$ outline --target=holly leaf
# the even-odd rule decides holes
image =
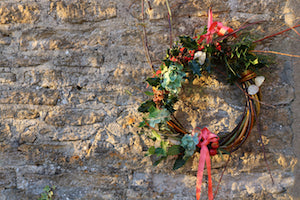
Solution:
[[[197,76],[201,76],[201,71],[202,69],[200,65],[197,61],[193,60],[188,63],[188,64],[190,68],[193,72],[193,73],[199,75]]]
[[[157,78],[149,78],[145,80],[150,84],[148,85],[150,85],[154,87],[155,87],[159,85],[160,85],[160,78],[156,77]]]
[[[250,59],[251,64],[255,65],[259,63],[258,58],[256,58],[256,59],[252,61]]]
[[[155,106],[155,103],[151,100],[147,100],[147,101],[141,104],[138,109],[139,112],[143,112],[144,113],[149,112],[149,109],[153,106]]]
[[[180,41],[183,45],[185,47],[189,49],[197,49],[198,47],[198,46],[197,42],[193,39],[187,36],[179,36]]]

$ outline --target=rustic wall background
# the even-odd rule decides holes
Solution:
[[[142,81],[152,73],[143,51],[141,19],[141,1],[129,0],[71,0],[20,0],[16,1],[2,0],[0,4],[0,137],[0,200],[37,199],[46,185],[56,185],[55,199],[121,199],[170,199],[187,200],[195,198],[195,190],[198,154],[181,170],[172,171],[172,159],[154,168],[150,157],[143,157],[147,147],[151,142],[145,135],[140,135],[141,130],[136,127],[142,116],[136,111],[139,104],[148,97],[143,94],[146,84]],[[274,64],[262,72],[266,77],[266,82],[262,88],[264,96],[263,101],[275,107],[264,106],[261,114],[262,132],[266,154],[275,183],[272,184],[263,156],[257,129],[253,130],[252,135],[241,149],[233,154],[225,173],[216,199],[299,199],[299,168],[296,163],[299,158],[299,98],[299,59],[283,56],[274,56]],[[249,1],[237,0],[174,0],[169,2],[172,8],[174,35],[189,34],[200,31],[207,21],[206,11],[209,6],[213,6],[216,19],[236,28],[248,20],[252,21],[265,20],[248,30],[261,36],[269,35],[300,22],[300,8],[298,0],[253,0]],[[183,119],[188,129],[197,126],[206,127],[216,132],[231,129],[243,108],[243,98],[240,91],[224,83],[217,74],[199,81],[205,83],[199,93],[199,87],[193,88],[192,93],[183,94],[184,103],[179,101],[177,117]],[[145,21],[151,57],[157,66],[169,44],[169,27],[167,17],[167,10],[164,0],[150,0],[151,10],[145,0]],[[257,48],[295,54],[299,54],[300,46],[300,38],[293,30],[259,44]],[[216,156],[213,160],[213,181],[216,185],[226,162]],[[205,187],[201,198],[207,199]]]

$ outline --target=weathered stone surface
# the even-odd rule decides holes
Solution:
[[[29,129],[24,132],[20,135],[19,143],[21,144],[26,143],[34,143],[34,142],[37,138],[36,134],[33,130],[35,129],[30,127]]]
[[[117,16],[117,12],[115,4],[111,2],[107,2],[103,1],[102,3],[89,3],[82,1],[76,1],[72,2],[64,1],[59,1],[55,3],[51,3],[51,9],[55,9],[58,16],[59,17],[63,20],[67,22],[74,23],[81,23],[89,21],[91,21],[95,22],[104,20],[116,17]]]
[[[39,5],[35,3],[22,4],[2,3],[0,5],[0,24],[17,23],[32,23],[39,19],[40,9],[39,10]]]
[[[0,188],[12,188],[16,187],[16,173],[14,169],[11,169],[7,168],[9,169],[0,168]]]
[[[0,73],[0,82],[3,83],[11,83],[16,81],[16,74],[12,73],[7,73],[3,72],[5,73]]]
[[[27,52],[20,54],[16,56],[16,60],[13,61],[4,65],[8,66],[19,67],[32,67],[40,65],[46,63],[51,59],[49,54],[39,53],[33,52],[35,53],[25,53]]]
[[[89,52],[85,53],[74,51],[70,51],[66,50],[64,53],[64,54],[59,55],[54,61],[54,65],[59,66],[81,67],[94,67],[98,68],[101,67],[104,61],[104,55],[100,52],[94,51],[96,52]]]
[[[138,105],[147,98],[145,78],[152,75],[144,50],[142,25],[146,28],[149,52],[154,68],[158,68],[170,43],[170,37],[167,6],[164,0],[144,1],[144,23],[142,23],[141,1],[67,0],[36,1],[28,0],[16,1],[2,0],[0,4],[0,130],[0,200],[30,200],[38,198],[46,185],[56,185],[54,199],[70,199],[74,200],[99,199],[119,200],[130,199],[190,200],[195,198],[195,189],[199,152],[182,168],[173,172],[172,165],[176,158],[170,158],[156,167],[152,167],[153,157],[143,157],[149,146],[159,144],[141,133],[148,132],[137,127],[143,116],[137,112]],[[260,118],[261,130],[255,126],[245,144],[237,151],[233,153],[224,174],[216,199],[290,199],[299,197],[299,158],[297,116],[299,95],[297,71],[299,64],[298,59],[282,56],[273,56],[274,63],[260,73],[267,78],[262,86],[263,100]],[[297,0],[253,0],[249,1],[235,0],[218,0],[212,1],[188,0],[186,1],[169,1],[172,12],[172,37],[174,41],[178,35],[199,33],[207,23],[207,7],[213,7],[214,19],[236,29],[247,21],[267,20],[249,27],[249,31],[261,37],[269,35],[283,29],[282,25],[292,26],[298,21],[300,8]],[[220,73],[215,73],[207,77],[203,76],[195,81],[191,87],[187,85],[176,106],[178,110],[175,115],[187,129],[206,126],[215,133],[232,130],[239,120],[244,107],[244,95],[235,85],[228,85]],[[258,44],[256,48],[294,54],[299,52],[299,37],[296,32],[291,31]],[[212,158],[212,172],[214,185],[218,182],[229,155],[223,155],[224,159],[217,157]],[[204,180],[202,187],[202,199],[207,199],[207,184]],[[269,168],[275,181],[274,186],[268,173]],[[262,152],[261,139],[264,141],[265,154]],[[265,163],[264,154],[266,155],[269,167]]]
[[[59,98],[59,92],[54,90],[44,89],[35,90],[35,89],[32,90],[26,89],[14,90],[8,91],[4,90],[0,91],[1,96],[0,97],[0,104],[24,104],[43,105],[56,105]]]
[[[102,122],[105,116],[105,114],[88,110],[76,109],[68,109],[64,110],[53,111],[50,111],[47,115],[45,119],[45,122],[51,125],[56,126],[61,126],[70,125],[75,126],[90,125],[95,123]]]
[[[12,118],[17,119],[34,119],[39,117],[40,116],[38,111],[37,110],[29,109],[19,109],[11,108],[7,108],[5,109],[1,109],[1,115],[0,115],[2,119]]]
[[[75,27],[71,27],[71,30],[67,31],[63,29],[57,30],[51,27],[47,27],[40,30],[29,30],[22,32],[19,43],[22,51],[47,50],[66,50],[71,49],[75,50],[90,49],[95,48],[93,49],[98,49],[108,44],[109,37],[107,31],[97,27],[93,28],[87,27],[83,29],[79,29]]]
[[[294,89],[291,85],[285,84],[281,84],[281,85],[273,87],[266,89],[270,91],[270,96],[269,96],[263,97],[268,100],[268,103],[274,105],[289,104],[292,102],[295,96]]]
[[[2,36],[0,39],[0,44],[3,45],[9,45],[11,42],[11,38],[9,37]]]

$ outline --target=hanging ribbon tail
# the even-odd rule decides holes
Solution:
[[[208,154],[208,149],[205,145],[202,149],[201,147],[200,156],[198,168],[197,177],[196,194],[196,199],[199,200],[200,200],[201,192],[201,186],[203,175],[205,163],[207,154]]]
[[[208,145],[212,142],[218,142],[218,136],[210,132],[207,128],[203,128],[205,129],[202,129],[200,134],[199,137],[199,142],[197,146],[201,148],[200,153],[200,157],[199,162],[197,175],[196,194],[196,200],[200,200],[201,192],[201,187],[203,175],[205,164],[206,163],[207,170],[208,174],[208,198],[209,200],[213,200],[212,177],[211,179],[211,165],[210,154],[209,150],[207,146]],[[198,126],[197,128],[193,130],[193,134],[194,136],[197,132]]]
[[[209,153],[207,153],[206,160],[206,164],[208,176],[208,196],[209,200],[213,200],[213,192],[212,185],[211,170],[211,166],[210,157]]]
[[[211,175],[211,165],[209,152],[207,146],[203,146],[201,147],[199,163],[198,167],[197,178],[196,195],[196,199],[199,200],[200,200],[201,192],[201,187],[203,175],[205,164],[206,163],[208,175],[208,196],[209,200],[213,200],[212,180]]]

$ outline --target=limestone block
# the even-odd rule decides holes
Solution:
[[[53,134],[53,132],[49,133],[50,136],[53,141],[82,141],[80,144],[82,144],[78,146],[83,146],[79,148],[83,150],[81,153],[78,154],[83,154],[87,152],[88,148],[87,147],[88,145],[83,142],[84,141],[88,140],[89,138],[93,136],[99,132],[99,125],[97,124],[92,124],[94,125],[76,126],[68,126],[57,130],[55,134]],[[101,133],[100,136],[102,135]]]
[[[16,187],[16,173],[14,169],[4,168],[0,168],[0,188],[12,188]]]
[[[28,67],[37,66],[47,62],[50,60],[51,60],[51,54],[49,55],[50,54],[31,52],[27,53],[25,53],[22,52],[17,55],[15,60],[12,60],[14,61],[9,63],[6,65],[11,65],[12,62],[13,66],[14,67]]]
[[[75,105],[82,104],[90,102],[95,102],[97,99],[98,94],[95,92],[76,91],[72,91],[68,97],[68,103],[71,104]]]
[[[152,88],[146,88],[145,78],[152,75],[144,50],[142,25],[146,27],[149,51],[155,69],[158,69],[168,47],[170,38],[167,7],[164,0],[145,1],[144,20],[143,25],[141,19],[141,1],[127,0],[44,0],[40,1],[28,0],[1,0],[0,7],[0,165],[0,199],[16,200],[37,199],[46,185],[56,185],[55,199],[70,199],[74,200],[97,199],[121,200],[128,199],[186,200],[195,199],[195,189],[199,152],[182,168],[173,172],[172,168],[175,157],[169,159],[154,167],[152,165],[153,157],[144,157],[148,147],[156,144],[145,134],[140,134],[149,130],[136,127],[142,119],[142,114],[137,112],[138,105],[147,98],[143,92]],[[297,129],[290,128],[295,121],[291,104],[295,102],[294,95],[299,93],[292,77],[297,72],[290,70],[299,60],[276,56],[275,63],[261,73],[267,78],[262,87],[262,101],[275,107],[263,104],[261,109],[262,137],[269,166],[276,183],[273,186],[268,174],[260,142],[260,134],[256,125],[242,148],[231,154],[231,159],[225,171],[216,199],[291,199],[290,189],[297,179],[295,151],[297,147]],[[246,29],[265,36],[286,28],[281,24],[285,21],[289,26],[297,21],[296,0],[213,0],[201,0],[173,1],[169,0],[172,16],[173,41],[178,35],[202,32],[207,22],[207,7],[213,7],[214,19],[235,29],[247,21],[268,20]],[[203,76],[191,86],[185,85],[180,101],[176,105],[179,110],[173,114],[189,129],[198,126],[207,126],[217,132],[231,130],[236,126],[245,105],[243,92],[234,85],[227,84],[222,75],[217,72],[207,76]],[[257,45],[257,49],[268,50],[295,54],[299,52],[296,44],[298,36],[295,31],[291,31]],[[224,159],[217,157],[212,158],[212,169],[213,183],[215,187],[225,166],[228,155],[223,155]],[[205,170],[201,199],[207,199],[207,176]]]
[[[33,109],[24,109],[8,108],[4,108],[6,109],[1,109],[1,118],[4,119],[12,118],[19,119],[34,119],[39,117],[40,116],[38,111]]]
[[[65,166],[69,165],[68,164],[67,160],[72,156],[74,152],[73,143],[52,143],[42,144],[38,145],[38,144],[23,143],[18,146],[18,147],[13,149],[14,154],[16,158],[18,158],[15,162],[19,162],[22,160],[24,166],[24,162],[25,163],[30,166],[32,164],[36,165],[40,165],[44,164],[48,162],[50,163],[54,162],[59,165]],[[43,168],[40,169],[43,170]]]
[[[11,83],[16,82],[16,74],[8,72],[2,72],[4,73],[0,73],[0,83]]]
[[[8,124],[1,123],[0,125],[1,129],[0,136],[0,142],[4,142],[4,141],[6,142],[11,139],[12,135],[11,126]]]
[[[102,65],[104,61],[104,55],[100,52],[88,52],[88,51],[84,53],[79,51],[72,51],[66,50],[65,52],[57,56],[53,63],[55,66],[59,66],[78,67],[91,67],[100,68]]]
[[[95,98],[95,94],[94,90],[97,90],[105,86],[105,84],[108,74],[103,73],[99,72],[99,68],[71,68],[67,66],[63,67],[56,68],[52,63],[46,63],[42,66],[45,68],[39,70],[33,69],[29,69],[24,71],[24,79],[20,78],[20,82],[24,84],[34,86],[38,86],[44,88],[49,88],[53,90],[64,88],[74,88],[70,91],[70,95],[65,96],[69,102],[76,102],[91,101]]]
[[[19,141],[20,144],[27,143],[33,143],[36,139],[37,138],[35,128],[33,127],[29,127],[31,128],[28,128],[25,132],[21,133]]]
[[[0,44],[3,45],[7,45],[11,44],[11,38],[9,37],[1,36],[0,40]]]
[[[34,89],[18,89],[20,90],[14,89],[16,90],[9,90],[11,91],[4,90],[0,91],[0,104],[23,104],[44,105],[56,105],[59,98],[60,98],[59,93],[59,92],[55,90],[43,89],[36,90]]]
[[[20,37],[19,44],[22,51],[47,50],[64,50],[71,49],[75,50],[90,49],[94,48],[97,49],[108,44],[108,35],[107,31],[100,28],[92,31],[90,27],[83,28],[79,27],[70,27],[70,30],[67,31],[61,28],[57,30],[51,27],[45,27],[45,28],[30,30],[23,31]],[[1,39],[0,42],[1,45]]]
[[[1,3],[0,6],[0,24],[17,23],[32,23],[39,19],[40,12],[40,8],[38,4],[34,3],[23,4],[13,3],[15,4],[9,3]]]
[[[64,1],[59,1],[50,5],[53,10],[55,8],[57,16],[63,20],[64,21],[71,23],[80,23],[94,21],[100,21],[105,20],[116,17],[117,16],[117,12],[116,5],[113,3],[106,2],[100,3],[90,3],[82,1],[76,1],[72,2]]]
[[[104,120],[105,114],[103,113],[93,111],[89,110],[77,109],[63,109],[55,111],[50,111],[46,117],[45,120],[46,123],[55,126],[62,126],[69,125],[76,126],[89,125],[101,122]]]
[[[286,84],[282,84],[280,85],[271,87],[266,90],[271,90],[270,96],[266,96],[265,99],[268,99],[268,103],[270,103],[273,105],[281,105],[288,104],[292,102],[294,98],[294,88],[290,85]]]

